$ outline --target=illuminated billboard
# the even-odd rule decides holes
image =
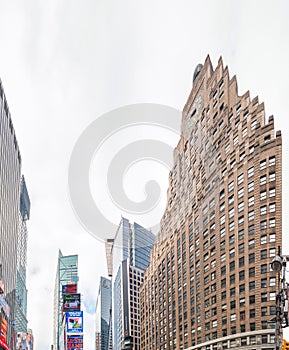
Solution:
[[[81,305],[80,298],[80,294],[63,294],[63,310],[64,312],[69,311],[80,310],[80,303]]]
[[[76,333],[83,333],[83,311],[68,311],[70,312],[66,312],[66,321],[67,333],[71,333],[69,334]]]
[[[68,336],[67,339],[67,350],[82,350],[83,348],[83,335],[75,335],[73,336]]]
[[[66,284],[68,285],[63,285],[62,288],[62,293],[65,294],[72,294],[77,293],[77,284]]]
[[[0,338],[2,339],[2,340],[6,342],[6,337],[7,333],[8,323],[6,319],[5,319],[3,315],[1,318]]]

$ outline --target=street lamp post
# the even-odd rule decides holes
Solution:
[[[278,282],[277,283],[276,306],[275,332],[275,350],[280,350],[282,338],[281,336],[282,331],[280,330],[288,326],[288,304],[286,282],[286,275],[285,277],[286,269],[286,265],[289,260],[289,256],[282,256],[280,252],[280,247],[278,247],[278,253],[275,257],[271,263],[271,268],[277,275]],[[282,272],[282,281],[281,279],[281,271]],[[281,280],[283,285],[281,287]]]

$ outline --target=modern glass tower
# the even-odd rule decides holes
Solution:
[[[149,263],[150,251],[153,246],[155,237],[154,234],[136,223],[131,224],[126,218],[122,218],[114,239],[107,241],[106,247],[108,271],[112,278],[112,308],[113,330],[113,350],[121,350],[122,344],[125,336],[132,336],[134,343],[134,350],[140,350],[140,333],[139,310],[139,288],[143,280],[144,272]]]
[[[62,294],[65,286],[70,285],[75,285],[77,288],[78,280],[78,255],[63,256],[62,252],[59,249],[57,268],[55,283],[54,296],[54,314],[53,337],[53,350],[60,350],[60,338],[62,334],[63,314],[62,309],[63,303],[63,299]],[[75,293],[78,293],[76,288]]]
[[[19,222],[20,202],[21,158],[19,149],[6,98],[3,89],[1,81],[0,82],[0,279],[3,283],[5,288],[5,298],[10,307],[10,314],[8,324],[7,343],[12,347],[14,342],[13,337],[14,330],[12,326],[15,318],[15,306],[17,279],[17,249]]]
[[[203,64],[197,66],[193,79],[193,86],[183,110],[180,140],[174,151],[174,165],[170,172],[167,206],[161,221],[160,233],[151,254],[151,261],[146,271],[141,291],[141,349],[161,349],[219,350],[232,348],[253,349],[274,349],[274,320],[276,313],[276,274],[270,270],[270,263],[282,245],[282,140],[280,131],[275,132],[273,116],[266,117],[264,103],[259,103],[258,97],[251,99],[249,92],[239,95],[236,77],[230,78],[228,68],[223,66],[222,57],[214,70],[209,55]]]
[[[96,304],[96,350],[112,350],[112,293],[111,280],[101,276],[99,287],[97,299]]]
[[[25,181],[24,176],[22,176],[20,190],[20,207],[19,224],[17,246],[17,277],[16,300],[15,329],[17,333],[20,332],[27,333],[27,299],[26,276],[27,252],[27,226],[26,222],[30,217],[30,201]]]

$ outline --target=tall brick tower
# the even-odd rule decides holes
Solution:
[[[265,117],[264,103],[259,103],[258,97],[251,99],[248,91],[239,97],[236,76],[230,78],[228,69],[220,58],[214,71],[209,55],[203,65],[198,65],[194,73],[192,89],[183,110],[180,140],[174,151],[174,165],[170,172],[166,209],[162,218],[160,232],[151,254],[150,264],[145,274],[141,292],[141,350],[175,349],[219,350],[237,347],[248,349],[274,349],[274,330],[276,275],[270,269],[270,264],[282,243],[282,142],[280,130],[275,133],[273,116]]]

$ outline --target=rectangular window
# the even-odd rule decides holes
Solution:
[[[239,244],[239,245],[238,249],[239,253],[243,253],[244,251],[244,243],[243,243]]]
[[[265,220],[263,221],[261,221],[260,224],[260,228],[261,230],[265,230],[267,227],[267,221]]]
[[[248,220],[250,221],[254,219],[254,210],[253,210],[249,212],[248,215]]]
[[[270,203],[269,206],[269,211],[270,213],[275,212],[276,208],[276,204],[274,203]]]
[[[244,216],[242,216],[238,218],[238,225],[243,225],[244,223]]]
[[[253,176],[254,176],[254,167],[252,167],[248,169],[248,178],[249,178]]]
[[[250,206],[254,205],[254,196],[252,196],[248,198],[248,206]]]
[[[275,157],[276,156],[271,156],[273,157],[269,157],[269,166],[275,165],[276,160]]]
[[[267,300],[267,293],[261,293],[261,302],[266,302]]]
[[[267,288],[267,278],[263,278],[262,280],[261,278],[261,288]]]
[[[249,277],[254,277],[255,275],[255,269],[256,268],[252,267],[250,268],[249,269]]]
[[[276,235],[277,234],[273,233],[269,235],[269,242],[272,243],[276,241]]]
[[[239,303],[240,307],[245,306],[245,298],[240,298]]]
[[[264,161],[263,159],[260,163],[260,170],[262,170],[266,168],[266,158]]]
[[[233,181],[229,183],[228,188],[228,192],[232,191],[234,188],[234,182]]]
[[[243,285],[239,285],[239,292],[240,294],[245,292],[245,284],[241,284]]]
[[[220,219],[220,225],[221,225],[225,223],[225,215],[223,215]]]
[[[250,283],[249,281],[249,290],[252,291],[250,290],[255,290],[255,281],[251,281]]]
[[[242,202],[238,204],[238,212],[240,212],[244,210],[244,202]]]
[[[244,229],[243,229],[239,231],[238,234],[238,239],[241,240],[244,238]]]
[[[265,200],[267,196],[266,193],[266,191],[262,191],[260,194],[260,200]]]
[[[261,259],[267,259],[267,250],[261,250]]]
[[[265,215],[267,213],[267,209],[266,204],[265,206],[261,206],[260,209],[260,215]]]
[[[260,185],[265,185],[267,181],[266,179],[266,175],[262,176],[260,178]]]
[[[241,281],[245,279],[245,271],[243,270],[239,272],[239,281]]]
[[[248,233],[249,235],[253,235],[255,231],[254,228],[254,223],[252,226],[251,224],[248,228]]]
[[[231,223],[230,221],[229,228],[230,233],[233,229],[234,231],[234,221],[232,221]]]
[[[275,181],[275,177],[276,179],[275,173],[270,173],[269,176],[269,182]]]
[[[269,227],[271,228],[276,226],[276,219],[275,218],[271,218],[270,220],[269,218]]]
[[[254,190],[254,181],[253,181],[249,183],[248,186],[248,192],[250,192]]]
[[[262,244],[260,245],[265,244],[267,243],[267,237],[268,236],[265,235],[261,236],[260,242]]]
[[[253,253],[249,254],[249,258],[248,261],[249,259],[249,264],[256,262],[255,261],[255,255],[256,254]]]
[[[269,188],[269,197],[275,197],[276,192],[275,188],[271,188],[270,190]]]
[[[251,130],[254,130],[255,129],[257,124],[257,120],[254,120],[251,124]]]
[[[231,195],[228,199],[228,203],[229,205],[233,203],[234,203],[234,195]]]
[[[242,198],[244,195],[244,188],[242,188],[238,190],[238,198]]]

